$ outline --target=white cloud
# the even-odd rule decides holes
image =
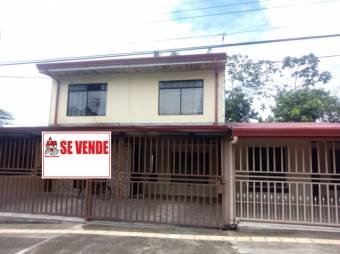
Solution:
[[[178,4],[177,0],[166,3],[161,3],[155,0],[151,1],[116,1],[52,0],[48,1],[44,0],[21,1],[17,0],[2,0],[0,4],[0,29],[2,33],[0,43],[0,62],[19,60],[75,56],[144,50],[157,47],[156,43],[150,43],[149,40],[188,35],[192,25],[180,25],[174,22],[169,22],[158,24],[145,24],[150,18],[150,13],[163,12],[169,12]],[[50,97],[50,79],[10,79],[1,77],[10,75],[19,76],[39,76],[35,66],[30,66],[0,67],[0,103],[0,107],[13,113],[16,119],[14,125],[46,125],[48,121],[48,112]],[[162,15],[162,19],[170,19],[170,14]],[[168,42],[165,47],[174,47],[173,42]],[[137,44],[130,44],[126,42],[137,42]]]
[[[339,13],[340,5],[340,1],[325,1],[325,3],[319,3],[322,1],[308,1],[316,3],[312,4],[302,5],[290,8],[274,9],[270,9],[266,10],[266,14],[270,23],[274,26],[289,25],[294,26],[290,29],[287,29],[284,34],[281,34],[277,31],[267,34],[267,38],[303,36],[313,35],[332,34],[339,33],[339,29],[340,17]],[[286,43],[272,47],[267,47],[267,53],[274,57],[284,57],[285,55],[300,56],[311,52],[319,56],[336,55],[340,55],[340,37],[334,38],[306,41]],[[338,58],[329,58],[321,59],[320,68],[324,70],[329,70],[333,75],[333,80],[326,86],[329,90],[337,92],[337,95],[340,96],[340,72],[338,67],[340,63],[340,57]],[[266,8],[277,5],[270,1],[260,0],[260,5]],[[296,4],[309,3],[305,0],[292,1],[285,1],[285,4],[293,3]]]

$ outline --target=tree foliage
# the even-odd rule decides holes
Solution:
[[[326,71],[320,72],[319,67],[319,59],[313,54],[309,54],[299,58],[295,57],[285,57],[282,63],[281,70],[282,75],[281,76],[285,77],[289,77],[292,79],[287,79],[286,83],[280,84],[286,87],[291,87],[295,89],[307,87],[313,87],[317,84],[325,84],[329,82],[332,77],[330,72]],[[287,71],[290,73],[286,74],[283,72]]]
[[[276,103],[275,107],[273,107],[274,119],[281,122],[309,122],[313,121],[336,122],[340,122],[340,103],[338,98],[334,96],[331,96],[329,92],[320,89],[302,88],[304,89],[293,90],[295,89],[287,90],[283,90],[279,92],[275,99]]]
[[[236,88],[231,91],[227,92],[227,98],[225,102],[226,117],[226,121],[233,122],[247,122],[251,119],[255,119],[258,117],[258,113],[253,110],[252,107],[252,100],[249,98],[247,96],[241,89],[237,88]]]
[[[240,88],[246,92],[251,93],[257,92],[263,89],[266,84],[273,82],[273,75],[278,70],[272,62],[264,60],[254,61],[247,56],[239,55],[235,55],[227,56],[227,65],[226,63],[227,73],[228,77],[231,84],[231,91],[235,88]]]
[[[281,69],[286,82],[282,84],[275,98],[275,105],[272,110],[274,114],[274,118],[278,121],[295,122],[318,121],[336,122],[339,121],[339,99],[323,89],[316,86],[322,86],[330,81],[332,77],[330,72],[326,71],[321,72],[319,69],[319,60],[313,53],[299,58],[293,57],[287,57],[283,60]]]
[[[273,82],[273,75],[277,70],[273,64],[269,61],[262,60],[258,61],[254,61],[247,56],[239,55],[235,55],[227,56],[227,62],[226,66],[227,70],[227,76],[229,81],[230,87],[226,94],[226,100],[225,104],[226,108],[226,121],[247,122],[251,119],[257,119],[258,114],[253,108],[252,103],[254,98],[258,98],[267,94],[270,89],[265,89],[266,84],[269,84]]]
[[[15,120],[14,119],[11,113],[8,112],[2,109],[0,109],[0,127],[4,127],[2,126],[11,124],[11,121]]]
[[[328,92],[323,89],[323,85],[329,82],[332,78],[331,73],[327,71],[320,71],[319,60],[314,54],[311,54],[300,57],[285,57],[282,62],[278,62],[274,63],[266,60],[254,61],[247,56],[237,55],[227,56],[227,73],[231,90],[227,92],[226,103],[226,121],[248,121],[253,118],[263,121],[254,110],[253,102],[255,101],[257,105],[261,105],[261,110],[265,110],[267,106],[264,104],[269,103],[275,104],[271,108],[273,115],[266,119],[266,121],[323,121],[334,122],[339,121],[339,98],[333,96]]]

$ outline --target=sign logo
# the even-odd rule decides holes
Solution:
[[[42,132],[42,178],[51,179],[84,179],[88,178],[99,179],[107,179],[111,178],[111,132],[103,132],[95,131],[91,132],[61,131],[50,131],[46,132]]]
[[[59,152],[57,145],[57,141],[53,140],[50,135],[50,138],[46,141],[45,148],[45,156],[55,157],[59,157],[57,156]]]

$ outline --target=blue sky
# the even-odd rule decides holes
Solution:
[[[151,0],[139,1],[127,0],[123,1],[117,0],[33,0],[29,1],[13,0],[1,0],[0,5],[0,62],[22,60],[74,56],[172,48],[266,39],[333,33],[339,33],[340,16],[337,12],[340,8],[340,0],[319,0],[330,2],[324,3],[305,4],[318,0],[214,0],[210,1],[198,0],[173,0],[165,1]],[[50,80],[38,73],[34,65],[25,66],[0,67],[0,107],[12,112],[16,118],[14,125],[21,126],[46,125],[48,120],[50,93]],[[299,56],[312,52],[318,55],[340,54],[340,39],[321,40],[221,49],[216,49],[212,52],[221,52],[246,54],[255,59],[279,60],[288,55]],[[321,60],[321,67],[332,72],[334,79],[326,88],[339,93],[340,85],[339,57]],[[247,12],[180,20],[179,18],[213,14],[214,13],[242,11],[260,8],[265,8],[261,11]],[[223,39],[222,35],[182,40],[166,40],[172,38],[220,34],[226,33]],[[6,76],[27,76],[35,78],[10,78]],[[210,9],[187,11],[198,8],[208,8]],[[295,4],[298,6],[284,7],[276,7]],[[262,29],[262,31],[244,32],[256,29]],[[221,6],[217,8],[208,7]],[[248,4],[239,4],[253,2]]]
[[[214,14],[230,12],[229,13],[262,8],[259,1],[249,0],[240,1],[236,0],[227,1],[223,0],[215,0],[211,1],[199,1],[192,3],[189,5],[179,5],[174,9],[172,17],[175,19],[178,18],[185,18],[189,16],[212,15],[215,16],[210,16],[192,19],[191,22],[193,32],[218,33],[230,33],[239,32],[241,27],[246,27],[248,31],[260,27],[269,27],[270,25],[264,12],[259,11],[254,15],[247,13],[237,13],[222,15],[214,15]],[[178,20],[179,23],[185,23],[189,21],[186,19],[184,20]],[[198,9],[194,11],[186,11],[189,9]],[[254,22],[254,16],[256,16],[256,22]],[[250,38],[248,34],[247,39]],[[248,4],[241,4],[246,3]]]

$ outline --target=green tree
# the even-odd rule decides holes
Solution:
[[[282,122],[309,122],[313,121],[336,122],[340,122],[340,103],[339,98],[330,95],[330,93],[322,89],[308,88],[303,88],[295,90],[294,89],[286,90],[281,90],[277,95],[275,99],[276,104],[272,110],[274,114],[274,120]]]
[[[247,56],[237,55],[227,56],[227,75],[230,86],[230,91],[226,93],[226,121],[250,121],[248,120],[255,117],[260,121],[315,121],[317,120],[335,122],[339,119],[338,107],[339,103],[339,99],[331,95],[326,91],[322,89],[323,85],[329,82],[332,77],[330,72],[326,71],[320,71],[319,64],[319,60],[314,54],[311,54],[300,57],[285,57],[281,63],[274,63],[266,60],[254,61]],[[264,120],[257,115],[254,109],[253,102],[261,106],[261,110],[268,108],[268,105],[275,104],[273,107],[269,106],[275,114]]]
[[[249,58],[248,56],[238,54],[236,55],[227,56],[227,61],[226,66],[227,76],[230,82],[231,88],[232,91],[235,88],[240,88],[247,93],[255,94],[261,92],[263,92],[262,89],[273,82],[274,74],[279,70],[271,61],[263,60],[256,61]]]
[[[294,89],[294,90],[303,88],[308,87],[314,87],[318,84],[325,84],[329,82],[332,77],[330,72],[326,71],[320,72],[319,68],[319,64],[320,60],[315,55],[311,53],[311,54],[303,56],[299,58],[295,57],[285,57],[283,60],[280,73],[283,80],[280,86],[280,90],[282,87]]]
[[[226,121],[246,122],[251,119],[255,119],[258,117],[258,113],[254,110],[252,105],[253,101],[267,95],[272,89],[272,87],[268,85],[273,83],[273,74],[278,70],[272,62],[263,60],[255,61],[246,56],[238,54],[236,55],[227,56],[226,72],[230,87],[230,88],[226,93]]]
[[[319,69],[319,60],[313,53],[299,58],[293,57],[287,57],[283,60],[280,73],[282,80],[275,98],[275,105],[272,109],[275,121],[297,122],[316,121],[339,122],[339,98],[330,95],[330,93],[316,86],[321,86],[329,82],[332,77],[330,72],[326,71],[321,72]]]
[[[11,124],[11,121],[14,120],[14,119],[11,113],[8,112],[2,109],[0,109],[0,127],[3,127],[5,125]]]
[[[258,113],[253,110],[251,105],[252,103],[252,99],[248,98],[246,94],[239,88],[236,88],[226,93],[227,94],[225,103],[226,119],[224,120],[231,122],[247,122],[251,119],[257,119],[258,117]]]

